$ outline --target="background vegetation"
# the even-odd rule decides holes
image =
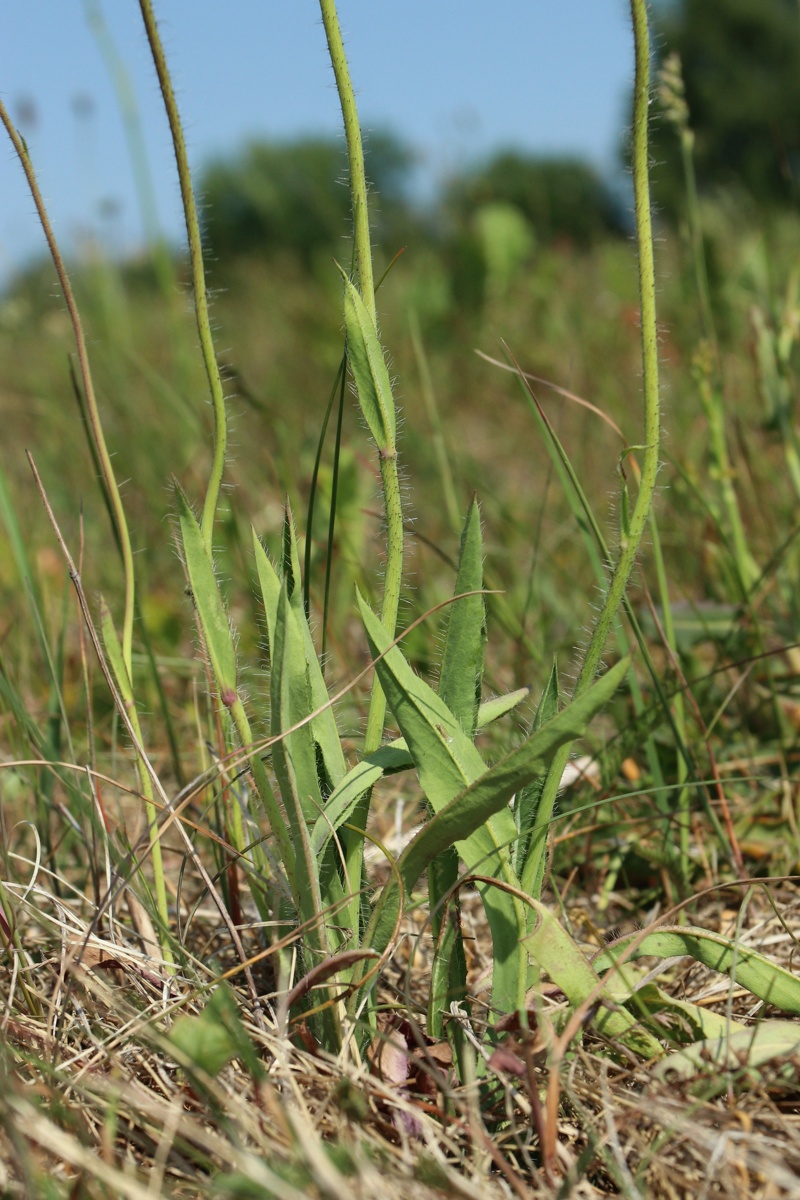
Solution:
[[[266,1035],[246,992],[218,990],[211,1021],[202,988],[193,993],[181,1044],[157,1020],[168,985],[146,965],[160,950],[150,889],[142,882],[124,919],[135,954],[75,900],[103,896],[111,861],[139,844],[144,826],[122,721],[99,674],[23,449],[29,446],[89,595],[120,605],[120,567],[81,412],[71,329],[48,263],[15,280],[0,302],[4,436],[0,480],[0,706],[5,1034],[17,1079],[35,1085],[36,1105],[15,1081],[2,1113],[7,1195],[142,1195],[143,1166],[165,1195],[256,1196],[336,1195],[354,1179],[364,1195],[467,1188],[473,1193],[670,1195],[671,1180],[717,1195],[792,1194],[800,1169],[786,1130],[796,1110],[795,1043],[783,1041],[746,1073],[746,1052],[719,1065],[724,1097],[686,1071],[678,1089],[642,1069],[642,1050],[607,1055],[596,1032],[552,1052],[516,1027],[466,1079],[452,1029],[416,1044],[411,1025],[424,1022],[433,951],[425,918],[409,917],[407,936],[381,978],[381,1034],[357,1062],[332,1058],[315,1023],[292,1037]],[[652,125],[664,441],[656,511],[610,661],[634,642],[630,614],[644,631],[636,677],[593,727],[582,781],[559,797],[546,896],[576,946],[594,948],[683,904],[689,921],[788,959],[797,935],[797,778],[800,684],[797,518],[800,478],[795,387],[800,311],[800,220],[796,210],[800,17],[790,0],[690,0],[656,9],[660,114]],[[508,147],[447,184],[433,206],[419,208],[409,183],[414,151],[385,131],[366,143],[380,332],[396,380],[407,535],[401,625],[452,597],[464,514],[479,492],[489,639],[483,696],[529,686],[532,700],[479,746],[492,759],[530,729],[556,659],[566,690],[605,575],[604,555],[586,534],[595,518],[613,556],[624,539],[637,477],[626,450],[641,439],[640,301],[630,204],[580,161],[531,159]],[[271,548],[281,545],[287,496],[296,516],[313,628],[333,693],[369,661],[353,589],[379,608],[385,552],[379,470],[356,405],[346,398],[337,449],[335,406],[312,485],[325,413],[342,356],[341,273],[353,257],[347,154],[338,140],[248,146],[198,179],[217,351],[232,415],[225,489],[214,534],[216,577],[237,633],[243,693],[261,727],[270,722],[264,606],[253,564],[250,525]],[[134,665],[137,707],[159,777],[172,796],[226,752],[172,531],[181,511],[169,487],[174,476],[188,497],[202,496],[210,470],[212,424],[185,259],[162,245],[133,263],[88,257],[72,266],[106,430],[132,533],[138,584]],[[674,970],[655,1009],[671,1046],[705,1008],[722,1022],[775,1016],[772,975],[758,1003],[701,962]],[[188,957],[240,986],[236,952],[201,886],[181,892],[192,866],[178,840],[164,836],[170,905],[190,929]],[[242,899],[220,847],[230,835],[209,792],[188,813],[253,960],[264,950],[263,915]],[[426,813],[417,785],[401,775],[377,788],[369,832],[394,852]],[[473,892],[462,909],[471,1009],[491,1033],[491,943]],[[412,627],[401,646],[422,679],[437,687],[443,646],[427,625]],[[343,696],[336,714],[351,761],[367,713],[366,687]],[[709,1152],[720,1127],[748,1131],[739,1154]],[[62,762],[93,765],[102,776],[81,794]],[[59,1074],[66,1045],[79,1067],[69,1104]],[[274,994],[273,965],[258,960],[257,993]],[[384,883],[384,860],[366,855],[369,880]],[[529,376],[533,397],[509,367],[509,352]],[[126,1043],[120,1030],[141,1020],[148,1032]],[[539,416],[544,413],[565,452],[560,459]],[[125,1045],[118,1063],[99,1053],[100,1045]],[[102,933],[106,942],[96,962],[85,954]]]

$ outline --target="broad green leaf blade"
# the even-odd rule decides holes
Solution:
[[[634,1003],[627,1006],[635,1012],[642,1007],[653,1016],[675,1015],[687,1029],[687,1037],[678,1039],[695,1041],[712,1037],[721,1037],[738,1030],[747,1030],[746,1026],[710,1009],[671,996],[651,983],[636,990]],[[609,982],[609,990],[616,996],[616,989]]]
[[[300,918],[306,925],[303,936],[305,970],[312,970],[340,949],[342,932],[327,915],[325,910],[342,899],[343,893],[339,876],[330,864],[320,863],[311,848],[310,829],[322,810],[314,743],[308,723],[297,725],[308,717],[310,700],[303,636],[284,581],[279,596],[271,657],[270,694],[270,720],[273,739],[272,763],[286,810],[295,860],[294,876],[295,900]],[[333,1050],[341,1044],[337,1009],[331,1005],[320,1014],[318,1026],[326,1048]],[[331,990],[322,988],[322,999],[331,999],[336,986]]]
[[[545,771],[560,746],[582,735],[591,719],[606,705],[629,668],[629,660],[623,659],[597,681],[580,697],[440,810],[404,851],[398,864],[404,892],[408,895],[431,860],[450,845],[456,844],[469,869],[482,871],[482,866],[470,861],[471,844],[465,841],[486,825],[492,815],[503,809],[517,790]],[[385,949],[392,934],[400,901],[398,885],[393,877],[381,892],[366,934],[366,943],[381,952]]]
[[[302,606],[301,570],[295,528],[290,506],[287,504],[284,511],[284,519],[282,531],[282,579],[287,589],[287,594],[295,609]]]
[[[531,898],[530,902],[538,917],[537,927],[525,938],[525,945],[540,966],[566,995],[571,1007],[575,1009],[592,997],[592,1003],[600,1002],[594,1024],[604,1036],[616,1039],[647,1058],[660,1057],[663,1051],[659,1042],[639,1026],[635,1018],[625,1009],[619,1006],[613,995],[602,983],[599,977],[580,949],[554,916],[542,903]]]
[[[512,692],[492,698],[480,704],[477,717],[477,730],[481,731],[490,724],[501,718],[519,705],[530,693],[530,687],[523,687]]]
[[[487,771],[485,763],[443,700],[413,671],[378,620],[359,595],[361,614],[374,658],[384,653],[375,670],[413,759],[423,792],[435,813],[442,809]],[[494,965],[492,992],[494,1007],[507,1012],[522,1005],[527,984],[527,963],[519,942],[525,931],[525,909],[518,897],[481,882],[479,888],[492,934]],[[519,883],[511,865],[510,848],[517,831],[510,810],[496,810],[456,847],[470,870],[500,879],[518,889]],[[442,854],[459,838],[453,835],[448,844],[439,848]]]
[[[322,855],[331,837],[350,817],[361,795],[370,788],[385,774],[390,774],[410,768],[413,764],[405,746],[399,747],[395,743],[380,748],[366,757],[349,771],[325,802],[323,813],[316,819],[311,834],[311,849],[318,857]]]
[[[648,1023],[661,1038],[668,1035],[671,1041],[692,1042],[705,1038],[722,1036],[734,1029],[743,1029],[747,1027],[711,1009],[669,995],[651,982],[645,982],[651,974],[645,967],[627,961],[603,977],[604,986],[617,1002],[626,1004],[630,1011],[647,1022],[650,1018],[658,1018]],[[664,1015],[679,1018],[667,1030],[663,1023]]]
[[[275,626],[281,587],[281,581],[254,528],[252,528],[253,547],[257,572],[267,623],[267,637],[270,648],[274,647],[275,635]]]
[[[304,941],[314,955],[307,964],[310,969],[331,952],[325,922],[318,861],[310,846],[310,826],[322,810],[322,800],[319,792],[313,741],[307,723],[290,733],[286,732],[308,715],[308,691],[302,638],[284,585],[279,596],[270,678],[271,732],[273,738],[272,763],[286,811],[295,859],[294,877],[295,901],[302,921],[309,922]]]
[[[448,845],[455,844],[470,869],[481,870],[480,866],[471,866],[462,849],[462,840],[481,830],[492,814],[503,808],[519,788],[546,771],[552,758],[561,745],[582,736],[589,722],[608,702],[629,668],[629,659],[623,659],[559,714],[501,760],[461,794],[440,810],[409,845],[401,859],[403,875],[410,888],[416,883],[429,860]]]
[[[478,718],[486,641],[486,615],[484,597],[480,592],[483,586],[483,558],[480,511],[477,501],[474,497],[468,511],[462,534],[455,594],[463,597],[450,605],[438,692],[469,737],[474,738]]]
[[[373,657],[384,654],[375,667],[389,705],[407,743],[418,774],[420,784],[434,813],[438,812],[486,772],[485,762],[444,701],[414,673],[397,646],[392,647],[387,632],[359,595],[358,599]],[[519,941],[526,931],[526,913],[518,897],[482,882],[478,885],[492,933],[494,965],[493,978],[493,1003],[496,1009],[511,1011],[522,1005],[527,984],[527,962]],[[498,808],[456,847],[470,870],[503,880],[513,888],[520,886],[510,862],[510,847],[516,835],[512,813]],[[438,850],[442,854],[459,839],[457,834]]]
[[[447,705],[411,668],[380,622],[359,594],[357,598],[373,658],[383,655],[376,667],[380,682],[418,771],[421,787],[436,811],[486,771],[485,762]]]
[[[396,415],[389,374],[373,322],[356,288],[340,266],[345,285],[344,306],[348,358],[354,379],[361,409],[373,439],[382,453],[394,453],[396,437]]]
[[[800,1025],[794,1022],[770,1019],[761,1021],[753,1027],[735,1029],[727,1035],[703,1040],[665,1057],[656,1068],[656,1075],[663,1080],[676,1077],[682,1080],[698,1079],[698,1087],[690,1089],[707,1098],[728,1088],[731,1073],[742,1075],[745,1087],[759,1082],[759,1068],[779,1059],[778,1076],[790,1084],[795,1084],[797,1075],[796,1059],[800,1049]]]
[[[284,546],[283,567],[285,581],[290,571],[294,582],[289,590],[289,598],[303,636],[312,711],[318,712],[311,722],[312,736],[318,747],[326,778],[319,781],[323,796],[327,795],[343,778],[347,770],[347,764],[343,753],[333,710],[304,607],[300,573],[300,561],[296,533],[291,510],[287,505],[283,542]]]
[[[176,486],[182,546],[194,602],[199,619],[213,675],[225,703],[229,707],[236,695],[237,685],[236,652],[230,626],[211,561],[205,547],[200,527],[182,490]]]
[[[663,927],[643,937],[638,933],[627,935],[604,948],[593,960],[594,969],[600,974],[612,969],[623,955],[630,961],[646,954],[666,958],[682,955],[690,955],[709,968],[729,975],[736,984],[745,988],[764,1001],[794,1015],[800,1015],[800,978],[761,954],[719,934],[695,927]]]
[[[346,774],[347,766],[341,746],[334,713],[329,703],[329,696],[302,605],[301,588],[297,584],[292,593],[291,604],[303,636],[305,659],[308,671],[311,711],[319,712],[311,722],[312,737],[319,747],[327,778],[323,792],[338,785]],[[269,647],[274,646],[276,620],[281,580],[253,528],[252,533],[257,573],[266,615]],[[290,542],[289,558],[292,559]]]
[[[308,723],[289,733],[284,732],[306,719],[311,711],[303,639],[284,584],[281,590],[277,613],[270,682],[271,718],[271,735],[278,739],[273,746],[273,761],[286,808],[295,836],[316,820],[322,810],[322,798],[319,790],[313,741]]]

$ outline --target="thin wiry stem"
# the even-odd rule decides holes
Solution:
[[[320,0],[320,6],[341,105],[347,140],[354,225],[355,259],[361,297],[377,331],[375,295],[367,200],[367,187],[362,140],[354,92],[345,53],[334,0]],[[381,621],[391,637],[395,632],[401,591],[404,548],[404,530],[396,444],[379,445],[381,479],[385,506],[387,551]],[[386,705],[382,689],[376,677],[373,682],[364,747],[366,753],[375,750],[381,742]]]
[[[181,121],[164,52],[150,0],[139,0],[142,15],[168,119],[175,154],[188,240],[197,328],[214,411],[214,453],[203,510],[201,527],[207,551],[211,556],[214,520],[224,471],[227,440],[227,418],[224,391],[212,337],[199,223]]]
[[[646,0],[630,0],[635,44],[635,72],[633,118],[633,172],[638,252],[643,378],[644,428],[643,464],[638,493],[627,530],[623,531],[617,560],[604,601],[589,643],[574,692],[576,699],[590,686],[600,666],[603,653],[618,609],[623,599],[651,510],[659,465],[660,416],[655,278],[648,166],[648,116],[650,93],[650,52]],[[547,835],[561,778],[571,750],[568,743],[555,755],[547,776],[532,836],[531,852],[522,877],[523,890],[536,897],[541,894],[546,864]]]
[[[363,145],[356,103],[334,0],[320,0],[321,13],[342,110],[347,143],[353,212],[355,255],[358,285],[363,301],[377,329],[376,308]]]

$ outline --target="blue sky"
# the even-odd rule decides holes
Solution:
[[[365,129],[390,127],[421,152],[420,188],[431,192],[437,180],[504,145],[542,153],[572,153],[584,156],[609,175],[614,173],[632,74],[632,44],[626,0],[339,0],[339,14]],[[99,233],[114,247],[127,253],[142,242],[143,224],[120,107],[103,54],[87,18],[91,10],[100,12],[131,82],[141,122],[160,230],[177,241],[182,225],[169,138],[135,0],[25,0],[7,7],[0,52],[0,95],[26,137],[57,234],[65,248],[74,248],[87,233]],[[245,140],[260,137],[275,139],[316,132],[339,133],[341,118],[316,0],[154,0],[181,108],[192,167],[196,171],[213,156],[233,154]],[[0,156],[0,280],[43,245],[14,153],[8,142]]]

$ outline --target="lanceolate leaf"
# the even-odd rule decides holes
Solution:
[[[538,901],[530,899],[538,918],[537,927],[525,938],[525,944],[540,966],[566,995],[573,1009],[588,1001],[599,1004],[594,1023],[605,1036],[619,1040],[647,1058],[660,1057],[664,1052],[659,1042],[639,1026],[633,1015],[619,1005],[612,993],[605,987],[579,947],[550,911]]]
[[[373,322],[356,288],[341,268],[345,285],[344,307],[348,358],[355,382],[361,409],[371,434],[381,452],[394,451],[396,437],[396,415],[389,374]]]
[[[392,711],[406,741],[420,777],[420,783],[429,801],[436,810],[485,772],[486,763],[446,704],[410,667],[397,646],[390,648],[391,640],[378,619],[359,595],[358,602],[373,657],[385,654],[377,664],[376,670]]]
[[[522,878],[527,858],[530,840],[545,780],[541,777],[521,790],[515,801],[515,816],[519,837],[515,850],[514,862],[518,873]],[[558,710],[558,679],[556,663],[554,663],[535,716],[532,728],[534,733],[555,716]]]
[[[181,488],[176,488],[179,511],[179,521],[183,551],[191,588],[214,678],[221,695],[230,697],[228,706],[236,696],[237,678],[235,647],[227,615],[214,572],[213,565],[206,550],[200,527]]]
[[[335,787],[344,778],[347,768],[327,690],[302,606],[301,588],[296,583],[290,603],[303,637],[305,660],[308,672],[311,711],[319,712],[311,722],[312,737],[319,747],[327,778],[327,787]],[[266,614],[268,639],[271,649],[274,645],[277,611],[282,582],[253,529],[252,534],[256,567]]]
[[[470,738],[474,737],[478,717],[486,640],[486,618],[484,598],[480,591],[483,586],[483,558],[479,508],[477,500],[473,498],[467,516],[462,534],[455,594],[463,597],[454,602],[450,607],[438,692]]]
[[[299,825],[312,825],[322,810],[322,799],[319,790],[313,741],[308,723],[290,733],[283,732],[309,717],[310,709],[308,682],[302,635],[284,585],[280,594],[275,627],[275,640],[272,648],[270,685],[271,715],[271,735],[280,739],[273,745],[273,760],[286,807],[295,835],[299,833]]]
[[[386,654],[375,666],[389,705],[407,743],[426,799],[436,814],[487,771],[484,760],[444,701],[412,671],[398,647],[389,648],[392,642],[380,622],[359,595],[359,604],[373,655]],[[493,1003],[504,1012],[522,1004],[527,983],[527,962],[519,942],[526,929],[525,908],[516,896],[481,883],[480,892],[492,932],[494,965],[493,976]],[[500,878],[516,889],[519,883],[510,863],[510,847],[516,834],[512,813],[499,804],[462,842],[457,833],[437,849],[439,854],[458,841],[458,850],[470,870]],[[430,855],[422,869],[435,857]]]
[[[629,668],[629,659],[624,659],[614,666],[577,700],[501,760],[461,794],[439,811],[410,844],[401,859],[403,878],[413,886],[430,858],[447,845],[458,842],[480,828],[492,813],[503,807],[519,788],[546,770],[554,754],[561,745],[582,735],[590,721],[608,702]]]
[[[316,820],[311,835],[311,847],[317,856],[321,855],[330,839],[339,827],[349,819],[361,795],[375,784],[383,775],[410,768],[413,764],[405,745],[396,743],[381,747],[351,769],[326,800],[323,813]]]
[[[271,713],[271,733],[275,739],[272,751],[273,766],[287,814],[295,858],[295,899],[301,920],[308,923],[304,943],[313,953],[307,960],[308,969],[313,968],[338,948],[338,937],[328,925],[325,910],[330,902],[341,898],[342,892],[335,872],[326,872],[328,892],[324,901],[320,881],[320,864],[310,845],[310,828],[322,810],[313,740],[308,723],[292,729],[309,715],[309,696],[302,635],[284,583],[281,589],[275,623],[274,644],[272,648],[270,687]],[[336,1020],[333,1009],[322,1019],[333,1030]]]
[[[619,939],[602,950],[593,960],[594,969],[600,974],[612,969],[617,961],[625,955],[629,961],[647,954],[667,958],[679,955],[690,955],[707,967],[730,975],[737,985],[746,988],[762,1000],[792,1014],[800,1015],[800,978],[758,952],[720,935],[700,928],[675,926],[661,928],[645,936],[635,933]]]
[[[732,1074],[741,1076],[746,1083],[759,1082],[758,1069],[775,1060],[781,1060],[777,1072],[778,1078],[790,1085],[796,1085],[796,1059],[800,1049],[800,1026],[795,1022],[768,1019],[759,1022],[756,1026],[742,1029],[735,1026],[722,1036],[705,1039],[667,1056],[657,1066],[656,1075],[663,1080],[674,1076],[682,1080],[698,1078],[697,1092],[705,1098],[727,1089]]]
[[[508,713],[520,704],[530,693],[530,687],[523,687],[512,692],[492,698],[481,703],[478,710],[477,723],[477,730],[479,731]]]
[[[348,768],[342,750],[333,709],[329,702],[329,696],[304,607],[300,574],[300,561],[295,528],[291,512],[287,505],[284,526],[284,580],[290,570],[294,582],[289,591],[289,598],[303,636],[312,710],[318,713],[311,722],[312,735],[318,747],[327,778],[319,780],[324,797],[343,779]]]
[[[280,578],[262,545],[254,529],[252,529],[253,544],[257,573],[261,590],[267,624],[267,635],[270,648],[274,645],[275,635],[275,625],[281,586]]]
[[[507,803],[518,788],[546,770],[553,755],[563,742],[573,740],[581,734],[590,720],[610,699],[629,667],[629,660],[624,659],[603,676],[580,698],[509,754],[439,812],[406,848],[398,864],[405,890],[409,893],[432,858],[449,845],[467,837]],[[384,948],[394,926],[398,897],[391,881],[381,894],[368,932],[369,944],[380,950]],[[384,907],[394,911],[383,914]]]
[[[407,896],[430,861],[454,844],[470,871],[495,877],[518,889],[518,882],[510,862],[510,848],[516,836],[515,821],[506,804],[517,789],[545,770],[557,747],[583,733],[590,718],[607,702],[629,665],[622,662],[556,718],[490,770],[439,697],[411,669],[396,646],[389,650],[390,642],[379,621],[358,598],[373,654],[385,653],[376,668],[393,712],[407,741],[423,789],[436,815],[410,844],[399,861],[401,879]],[[518,958],[520,940],[527,928],[527,914],[521,899],[486,884],[480,889],[492,931],[495,962],[493,991],[494,1007],[510,1009],[518,1005],[528,978],[524,958]],[[394,878],[383,891],[368,929],[369,945],[383,951],[393,930],[400,899]]]
[[[346,773],[325,802],[324,814],[316,821],[312,834],[312,844],[320,854],[335,830],[348,820],[360,795],[375,784],[382,775],[389,775],[412,769],[414,762],[408,749],[405,738],[397,738],[365,758]],[[529,688],[525,687],[508,694],[490,699],[480,706],[478,717],[479,728],[483,728],[509,712],[528,696]]]

